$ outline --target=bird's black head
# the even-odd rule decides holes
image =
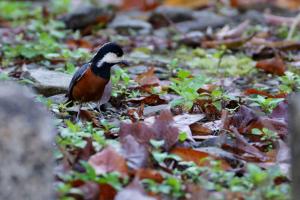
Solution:
[[[122,49],[119,45],[115,43],[109,42],[100,47],[98,51],[95,56],[94,56],[90,62],[91,64],[92,70],[95,74],[104,78],[109,79],[110,77],[110,71],[111,67],[117,64],[125,64],[126,66],[126,62],[123,59],[123,55],[124,53]]]

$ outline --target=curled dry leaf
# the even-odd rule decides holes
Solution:
[[[137,141],[136,140],[132,135],[127,135],[124,137],[122,137],[121,136],[120,141],[122,145],[122,152],[124,156],[126,159],[128,166],[132,169],[138,169],[147,166],[149,153],[144,145],[143,145]]]
[[[149,179],[153,180],[158,183],[162,183],[164,179],[162,175],[157,171],[149,168],[141,168],[136,171],[136,177],[137,177],[141,180],[145,179]]]
[[[89,122],[92,122],[93,126],[96,127],[100,127],[101,125],[99,124],[99,120],[98,120],[96,115],[95,112],[90,111],[86,110],[81,110],[80,113],[80,118],[83,120],[85,120]]]
[[[231,0],[230,2],[233,7],[248,8],[255,5],[262,5],[264,4],[268,6],[269,8],[270,4],[272,4],[276,6],[283,7],[281,8],[293,9],[291,10],[298,9],[300,6],[300,2],[297,0],[250,0],[252,1],[246,0]]]
[[[154,119],[153,123],[149,123],[138,122],[129,124],[125,123],[121,124],[120,131],[120,137],[123,138],[128,135],[132,135],[136,140],[139,143],[148,146],[151,139],[158,140],[164,140],[164,145],[165,149],[169,149],[176,143],[178,138],[179,132],[178,128],[174,125],[174,120],[172,115],[170,111],[166,110],[165,110],[160,113],[160,115],[152,119]]]
[[[252,88],[248,88],[250,89],[246,89],[244,92],[245,95],[259,95],[264,96],[270,98],[284,98],[288,95],[284,93],[274,94],[275,95],[269,94],[269,93],[265,91],[259,90]]]
[[[142,74],[141,74],[136,77],[136,82],[139,83],[140,86],[158,86],[160,82],[160,81],[156,75],[154,74],[155,68],[153,67],[151,67],[148,71]]]
[[[179,0],[166,0],[164,4],[168,6],[176,6],[192,8],[198,8],[208,6],[210,2],[209,0],[195,0],[191,1]]]
[[[196,91],[200,94],[203,93],[210,93],[219,86],[216,85],[214,84],[206,84],[204,85]]]
[[[121,9],[126,11],[127,10],[134,10],[139,9],[137,10],[147,11],[155,9],[156,7],[160,5],[160,1],[156,0],[122,0]]]
[[[239,132],[243,134],[247,134],[251,133],[252,129],[256,128],[262,130],[260,129],[266,128],[270,130],[274,131],[278,133],[280,137],[284,139],[287,135],[288,131],[287,122],[286,124],[285,118],[275,118],[276,114],[274,114],[274,117],[263,116],[259,116],[259,115],[255,113],[255,111],[243,105],[242,105],[238,111],[238,112],[233,115],[229,120],[229,124],[237,128]],[[284,110],[283,108],[280,115],[278,113],[278,116],[284,116]],[[281,108],[276,108],[279,109]]]
[[[165,104],[167,103],[167,101],[161,98],[159,95],[155,94],[150,94],[152,95],[141,97],[128,99],[127,102],[136,103],[142,103],[148,105],[152,105],[152,106],[156,105]]]
[[[202,151],[200,151],[188,148],[176,147],[173,149],[172,149],[170,153],[177,155],[183,159],[181,160],[187,161],[191,161],[195,163],[199,166],[209,166],[210,164],[209,160],[202,160],[208,158],[219,159],[221,162],[222,169],[227,170],[231,168],[229,164],[224,160],[218,158],[206,152]]]
[[[236,128],[231,128],[235,137],[236,142],[236,146],[237,150],[240,150],[245,153],[250,154],[256,157],[258,160],[263,161],[267,161],[268,159],[266,155],[262,152],[260,151],[249,143],[244,136],[240,134]]]
[[[271,59],[262,60],[257,62],[256,67],[256,68],[264,70],[265,72],[277,75],[284,75],[284,73],[286,70],[286,66],[284,62],[281,58],[276,56],[277,57],[275,57]]]
[[[192,133],[190,127],[190,125],[195,123],[199,121],[205,117],[205,115],[201,114],[183,114],[181,115],[177,115],[173,117],[174,122],[173,125],[174,126],[178,128],[179,132],[185,132],[187,135],[189,140],[193,141],[193,138]],[[149,124],[153,124],[154,123],[155,117],[150,117],[145,119],[145,122]]]
[[[205,123],[195,123],[190,125],[190,126],[193,136],[198,135],[210,135],[214,133],[215,131],[219,131],[221,127],[222,123],[221,120],[216,120],[214,121],[213,121]]]
[[[126,177],[128,174],[128,170],[126,162],[124,158],[111,147],[106,147],[105,149],[100,152],[96,153],[95,155],[91,156],[88,162],[94,169],[97,174],[105,174],[111,172],[118,172],[122,175],[120,176]]]

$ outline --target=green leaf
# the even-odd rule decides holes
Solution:
[[[262,131],[256,128],[253,128],[251,131],[252,134],[255,135],[262,135],[263,134]]]
[[[183,141],[187,140],[188,136],[186,132],[180,132],[179,135],[179,141],[181,142],[185,142]]]
[[[165,144],[165,141],[163,140],[155,140],[151,139],[150,142],[150,143],[155,149],[159,149],[160,148]]]

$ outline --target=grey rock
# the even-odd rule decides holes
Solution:
[[[104,21],[110,21],[114,18],[114,14],[113,10],[107,8],[101,7],[96,7],[84,6],[80,8],[79,8],[71,13],[64,16],[59,19],[65,23],[67,28],[76,29],[81,29],[86,27],[90,25],[98,23],[99,21],[103,22]]]
[[[116,30],[121,34],[129,34],[131,30],[136,31],[140,34],[149,34],[152,30],[152,25],[149,23],[145,21],[138,19],[128,17],[130,16],[123,15],[119,15],[109,24],[109,28],[115,29]]]
[[[46,96],[50,96],[63,93],[66,93],[70,82],[72,77],[71,75],[60,72],[53,71],[42,69],[36,69],[32,70],[29,70],[27,74],[24,76],[34,81],[34,87],[37,91],[37,92]]]
[[[53,184],[53,167],[54,163],[51,151],[51,143],[53,142],[54,132],[50,115],[41,105],[34,102],[33,93],[28,89],[15,84],[2,82],[0,88],[0,156],[1,160],[0,175],[0,199],[5,199],[9,200],[18,199],[29,200],[54,199]]]
[[[198,11],[193,13],[195,20],[188,21],[184,22],[177,23],[177,27],[180,31],[185,33],[193,31],[203,31],[207,29],[209,27],[213,28],[217,28],[222,26],[226,24],[228,21],[228,19],[226,17],[218,15],[216,13],[209,11]]]
[[[152,13],[149,19],[149,22],[156,28],[170,25],[170,21],[175,23],[192,20],[195,19],[193,15],[193,11],[189,9],[186,8],[176,7],[160,6],[162,7],[159,7],[155,10]]]
[[[263,13],[261,12],[259,12],[254,10],[250,10],[246,12],[246,13],[241,16],[239,16],[235,17],[236,21],[241,22],[246,20],[250,20],[251,23],[255,25],[258,24],[266,24],[266,21]]]
[[[145,117],[147,117],[152,116],[158,114],[163,110],[170,110],[170,105],[166,104],[162,104],[162,105],[153,106],[149,106],[144,108],[144,113],[143,113]]]
[[[182,44],[195,47],[198,46],[200,46],[202,40],[204,39],[205,35],[200,31],[193,31],[191,32],[190,32],[186,34],[180,38],[179,43]]]
[[[54,103],[58,104],[63,103],[67,101],[67,98],[65,94],[59,94],[52,96],[48,97],[48,99],[49,99]]]

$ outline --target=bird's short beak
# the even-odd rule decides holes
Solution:
[[[118,63],[120,66],[129,66],[129,63],[127,61],[123,60]]]

